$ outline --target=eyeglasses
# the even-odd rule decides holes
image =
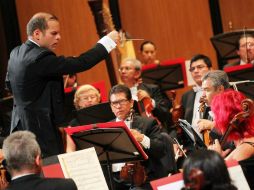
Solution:
[[[109,103],[112,105],[110,106],[117,107],[118,105],[122,106],[126,105],[129,100],[125,99],[123,99],[121,100],[116,101]]]
[[[248,42],[243,44],[242,45],[241,43],[240,48],[242,48],[242,49],[247,47],[248,48],[253,49],[254,47],[254,43]]]
[[[90,96],[83,96],[79,97],[79,101],[83,102],[81,101],[87,101],[96,99],[98,97],[96,95],[92,95]]]
[[[121,67],[117,70],[119,70],[119,72],[123,72],[124,70],[127,71],[134,70],[134,68],[128,67]]]
[[[200,70],[208,66],[205,65],[199,65],[195,67],[190,67],[189,71],[191,72],[195,72],[194,71],[196,67],[199,71]]]

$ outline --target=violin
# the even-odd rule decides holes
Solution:
[[[121,172],[120,170],[120,178],[125,181],[128,182],[130,182],[133,187],[133,185],[138,186],[140,186],[146,182],[147,176],[145,171],[144,166],[141,165],[140,161],[136,161],[138,162],[134,162],[126,163],[124,167],[123,165]]]
[[[147,117],[151,117],[155,119],[158,123],[160,125],[161,123],[158,119],[158,118],[153,115],[152,111],[154,108],[152,102],[152,98],[148,97],[143,97],[142,99],[138,101],[138,110],[141,116]],[[142,90],[140,89],[139,88],[138,86],[138,89],[139,90]]]
[[[200,103],[199,109],[200,119],[204,119],[204,117],[206,106],[205,97],[203,96],[202,95],[199,101]],[[211,143],[210,134],[209,136],[210,130],[208,129],[206,129],[202,131],[203,136],[203,140],[206,146],[208,147]]]
[[[238,129],[238,128],[241,124],[243,122],[252,115],[253,115],[254,111],[254,105],[252,100],[250,99],[245,99],[241,102],[241,106],[243,111],[236,114],[230,122],[228,127],[226,131],[220,140],[221,147],[222,146],[224,146],[230,133],[233,129]]]
[[[170,90],[172,91],[167,92],[167,94],[172,103],[172,109],[171,107],[170,112],[172,116],[172,120],[177,132],[177,134],[181,134],[182,133],[182,129],[179,125],[178,119],[183,118],[183,106],[176,103],[176,91],[174,90]]]

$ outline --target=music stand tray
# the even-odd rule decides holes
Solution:
[[[95,148],[98,157],[101,164],[106,164],[110,180],[111,189],[113,189],[112,178],[112,170],[111,172],[112,164],[115,163],[124,162],[138,160],[144,160],[148,159],[148,157],[143,150],[141,146],[135,139],[128,128],[126,126],[124,122],[110,122],[106,123],[100,123],[91,125],[75,127],[71,128],[65,128],[66,133],[70,135],[76,145],[77,150],[93,147]]]
[[[106,103],[101,103],[96,105],[81,109],[76,111],[76,115],[80,125],[87,125],[95,123],[101,123],[110,121],[114,119],[115,117],[111,109],[109,102],[104,102]]]
[[[184,132],[194,145],[194,147],[198,149],[202,149],[207,148],[207,147],[199,136],[187,121],[182,119],[179,119],[179,124],[181,128],[182,128]]]
[[[187,81],[185,73],[185,65],[184,67],[185,60],[181,58],[175,60],[165,61],[158,65],[159,64],[149,64],[142,67],[142,76],[141,76],[144,83],[156,84],[160,87],[162,91],[175,89],[179,88],[183,88]]]

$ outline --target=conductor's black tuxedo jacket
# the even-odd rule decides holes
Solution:
[[[69,57],[57,56],[50,50],[38,46],[29,40],[12,50],[8,64],[6,80],[7,85],[13,93],[14,101],[13,111],[11,125],[11,132],[18,130],[28,130],[34,133],[41,148],[43,157],[45,157],[58,154],[63,152],[63,147],[59,132],[55,126],[60,125],[64,118],[63,113],[63,82],[62,75],[80,72],[91,68],[108,55],[108,53],[104,46],[98,43],[93,48],[77,57]]]

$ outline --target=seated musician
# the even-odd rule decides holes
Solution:
[[[137,59],[127,58],[121,62],[119,69],[121,80],[124,84],[125,85],[130,88],[132,96],[132,100],[133,99],[137,101],[141,101],[145,98],[147,98],[151,100],[151,111],[152,112],[148,114],[151,114],[159,120],[164,128],[163,129],[169,132],[170,132],[174,129],[169,128],[172,124],[171,113],[170,115],[169,111],[172,106],[172,104],[164,93],[160,90],[159,86],[151,84],[143,83],[142,81],[140,84],[141,70],[141,63]]]
[[[221,189],[230,190],[236,190],[237,188],[233,185],[226,165],[223,159],[217,152],[210,150],[198,150],[189,155],[187,159],[184,161],[183,168],[183,177],[185,186],[182,190],[223,190]]]
[[[205,109],[203,113],[203,119],[200,119],[197,123],[199,132],[201,132],[201,133],[206,130],[212,131],[210,135],[214,140],[214,138],[218,138],[217,136],[217,132],[215,130],[211,130],[214,128],[213,116],[212,111],[211,113],[210,108],[211,102],[214,96],[222,92],[225,90],[230,88],[229,80],[227,75],[224,71],[218,70],[212,70],[214,71],[210,71],[203,76],[202,79],[202,84],[203,94],[202,99],[203,97],[203,103],[205,103]]]
[[[229,152],[221,150],[221,146],[218,140],[215,140],[215,144],[212,145],[208,148],[215,150],[227,159],[233,159],[239,161],[247,159],[254,156],[254,115],[251,115],[247,118],[237,126],[233,127],[231,131],[227,137],[227,141],[233,140],[236,147],[228,156],[227,153]],[[211,109],[214,114],[215,124],[215,128],[220,131],[224,134],[228,128],[232,119],[233,119],[235,115],[243,111],[241,103],[246,97],[242,93],[238,91],[229,90],[221,93],[214,97],[211,105]]]
[[[226,68],[232,66],[240,65],[244,65],[248,63],[254,64],[254,36],[250,34],[243,34],[240,38],[236,46],[237,48],[237,55],[239,55],[239,60],[236,62],[226,64],[223,68]]]
[[[7,188],[7,190],[18,190],[22,189],[27,190],[50,190],[54,189],[69,190],[77,190],[77,186],[72,179],[52,178],[43,178],[40,176],[41,168],[41,151],[34,134],[28,131],[18,131],[13,133],[4,140],[3,147],[3,154],[6,162],[6,166],[8,171],[11,175],[12,179]]]
[[[189,70],[194,81],[195,81],[196,85],[190,90],[184,93],[181,100],[181,104],[183,107],[184,114],[183,118],[189,122],[193,127],[193,128],[200,136],[202,139],[202,134],[199,133],[197,127],[197,122],[200,118],[200,113],[199,115],[198,109],[200,105],[200,96],[201,98],[203,92],[202,91],[201,84],[202,86],[202,80],[201,80],[205,73],[206,73],[211,70],[212,66],[212,64],[210,58],[206,56],[201,54],[196,54],[198,55],[193,56],[190,62],[190,66]]]
[[[146,184],[142,185],[141,189],[150,189],[150,185],[147,183],[151,180],[156,179],[167,176],[167,174],[160,160],[164,153],[164,148],[160,131],[160,127],[155,119],[135,115],[132,109],[134,101],[133,101],[130,90],[127,86],[123,85],[116,85],[111,88],[109,95],[110,102],[112,110],[116,117],[116,121],[124,121],[128,128],[130,128],[131,132],[136,140],[141,144],[144,150],[148,156],[148,160],[143,162],[147,176],[148,176]],[[125,189],[129,189],[129,186],[123,181],[119,177],[119,173],[124,163],[117,164],[113,164],[112,168],[114,176],[115,189],[119,189],[123,190]]]
[[[151,41],[145,41],[141,44],[140,48],[140,52],[142,59],[141,57],[142,63],[142,67],[143,65],[152,64],[159,64],[160,62],[157,58],[156,60],[157,49],[155,44]]]
[[[87,84],[79,87],[75,93],[73,102],[76,109],[77,110],[91,106],[98,104],[101,102],[101,96],[98,90],[94,87],[91,85]],[[66,152],[71,152],[76,150],[75,145],[68,135],[67,134],[66,145]],[[80,124],[79,121],[75,118],[70,121],[69,126],[73,126],[72,127],[81,125]]]

